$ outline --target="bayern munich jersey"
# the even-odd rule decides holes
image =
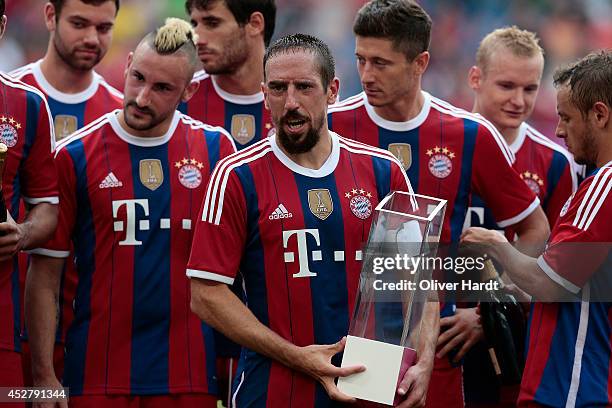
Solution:
[[[94,72],[92,82],[88,88],[76,94],[69,94],[59,91],[50,84],[44,76],[40,67],[42,59],[10,72],[10,75],[38,89],[46,96],[54,123],[56,141],[59,141],[101,116],[106,114],[115,109],[122,108],[123,102],[123,94],[109,85],[101,76]],[[72,302],[76,288],[77,274],[75,270],[73,261],[69,260],[66,264],[64,273],[62,277],[59,303],[61,312],[58,321],[57,340],[64,342],[66,331],[73,318]],[[27,268],[27,260],[20,260],[20,286],[25,289],[25,280]],[[27,334],[23,325],[22,334],[22,340],[27,339]]]
[[[610,216],[612,212],[612,162],[609,162],[594,175],[582,182],[576,194],[569,198],[563,207],[544,254],[538,260],[538,265],[551,279],[572,293],[577,294],[582,301],[570,303],[535,303],[532,310],[527,341],[528,353],[518,404],[524,406],[533,401],[549,406],[562,407],[591,407],[612,405],[611,320],[612,302],[590,302],[598,291],[610,289],[610,273],[612,269],[610,245],[612,233]]]
[[[231,133],[238,150],[241,150],[268,136],[272,132],[273,126],[269,111],[264,108],[264,96],[262,92],[251,95],[236,95],[226,92],[219,87],[211,76],[203,71],[199,71],[194,76],[193,81],[199,82],[199,88],[192,98],[186,103],[179,104],[179,110],[193,118],[209,124],[222,127]]]
[[[116,110],[87,125],[58,146],[56,162],[61,175],[59,186],[61,203],[58,227],[54,239],[36,253],[49,256],[66,257],[73,243],[79,277],[75,303],[75,318],[67,333],[64,378],[64,385],[70,388],[72,395],[114,394],[145,395],[175,393],[216,392],[214,342],[211,331],[189,308],[189,281],[184,275],[194,226],[210,173],[219,159],[235,151],[232,140],[223,129],[202,124],[176,111],[168,132],[159,138],[141,138],[130,135],[120,126]]]
[[[54,139],[49,109],[44,97],[38,90],[0,72],[0,141],[9,148],[2,176],[2,196],[7,208],[15,220],[20,218],[20,199],[30,204],[46,203],[58,204],[57,173],[52,154]],[[14,259],[0,263],[0,349],[20,351],[19,330],[21,318],[20,311],[19,270],[16,256]]]
[[[40,67],[42,60],[35,62],[12,71],[10,75],[40,90],[46,96],[54,122],[56,140],[59,141],[103,115],[123,107],[123,94],[111,86],[98,74],[94,72],[92,83],[83,91],[76,94],[63,93],[52,86],[45,78]]]
[[[537,196],[547,216],[551,228],[555,224],[562,207],[572,193],[576,192],[577,185],[577,176],[573,166],[573,157],[562,147],[550,140],[526,123],[521,124],[517,139],[509,146],[515,155],[516,159],[514,167],[522,179]],[[474,195],[465,226],[479,226],[491,229],[498,228],[491,213],[487,208],[480,197]]]
[[[299,346],[335,343],[347,334],[357,291],[362,257],[362,246],[367,241],[374,207],[392,190],[411,191],[409,182],[399,162],[389,152],[346,139],[330,131],[332,140],[332,153],[319,170],[307,169],[296,164],[278,148],[276,136],[272,136],[220,162],[211,178],[203,205],[201,219],[197,225],[187,272],[188,276],[232,284],[238,271],[243,276],[248,306],[260,322],[287,340]],[[234,405],[279,407],[330,406],[330,401],[324,389],[313,380],[261,355],[243,348],[235,386]]]
[[[379,116],[368,102],[365,93],[361,93],[329,108],[328,119],[330,128],[351,139],[391,151],[403,165],[416,193],[448,200],[441,238],[441,242],[457,242],[461,234],[472,194],[477,193],[489,204],[499,225],[504,227],[518,223],[534,211],[539,204],[539,200],[512,168],[514,156],[502,137],[492,125],[480,116],[464,111],[423,92],[424,102],[421,112],[414,118],[405,122],[391,122]]]

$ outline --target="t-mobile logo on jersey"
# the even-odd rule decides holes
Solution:
[[[112,202],[113,216],[115,220],[113,226],[114,232],[121,232],[125,231],[125,239],[118,243],[123,246],[128,245],[136,246],[142,245],[142,242],[136,238],[136,231],[146,231],[150,230],[150,222],[147,218],[149,215],[149,199],[137,199],[135,200],[117,200]],[[159,230],[170,229],[171,225],[171,218],[159,218]],[[191,230],[191,219],[182,219],[182,229],[187,230]],[[120,210],[125,205],[125,221],[118,219]],[[138,220],[140,213],[142,219]]]
[[[314,262],[323,261],[323,252],[319,249],[309,252],[308,247],[307,238],[309,235],[314,238],[317,249],[321,245],[319,231],[318,229],[302,229],[298,230],[293,230],[283,231],[283,247],[287,250],[290,238],[295,235],[297,240],[297,249],[299,268],[299,272],[292,275],[294,278],[313,277],[317,276],[317,272],[311,271],[309,267],[309,254]],[[345,259],[345,251],[334,251],[334,261],[342,263]],[[284,252],[284,262],[291,263],[295,262],[295,252]],[[362,251],[359,250],[355,252],[355,260],[362,261]]]

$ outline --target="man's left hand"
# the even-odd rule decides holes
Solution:
[[[442,358],[453,349],[460,347],[459,351],[453,359],[453,362],[459,362],[471,348],[475,344],[484,338],[484,333],[475,308],[457,308],[455,315],[446,317],[440,319],[440,323],[441,333],[438,338],[438,347],[442,347],[437,354],[437,358]],[[446,330],[441,332],[445,326]]]
[[[397,406],[400,408],[420,408],[425,406],[428,387],[433,367],[433,361],[425,362],[418,363],[409,368],[403,378],[398,387],[397,393],[401,396],[405,396],[406,399]]]

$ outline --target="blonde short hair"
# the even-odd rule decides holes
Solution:
[[[538,55],[544,55],[544,51],[539,44],[539,39],[536,34],[530,31],[521,29],[513,25],[514,26],[497,29],[485,36],[480,44],[476,54],[476,63],[484,72],[492,54],[501,47],[503,46],[516,56],[529,58]]]

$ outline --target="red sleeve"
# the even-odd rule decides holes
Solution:
[[[32,250],[31,253],[49,256],[59,258],[64,258],[69,255],[71,247],[71,237],[75,223],[75,219],[77,211],[76,192],[76,179],[72,159],[67,150],[64,148],[58,151],[54,161],[56,166],[62,177],[60,177],[58,183],[60,200],[58,222],[56,230],[52,239],[40,248]]]
[[[574,197],[570,199],[562,211],[557,224],[553,229],[549,244],[543,255],[538,258],[538,265],[551,279],[573,293],[577,293],[584,284],[595,274],[607,257],[612,247],[612,231],[610,225],[612,210],[612,196],[609,192],[612,187],[612,168],[604,168],[595,176],[583,182],[579,190]]]
[[[58,198],[57,183],[58,175],[52,155],[54,147],[52,140],[55,140],[51,119],[46,101],[41,98],[40,107],[36,131],[36,136],[28,156],[25,161],[21,170],[22,174],[21,180],[22,194],[23,198],[26,203],[34,205],[43,202],[58,204]],[[33,94],[33,97],[40,98],[40,96]]]
[[[242,187],[239,179],[235,172],[227,170],[226,161],[221,161],[209,181],[201,212],[201,216],[196,224],[190,257],[187,267],[187,276],[216,281],[228,284],[232,284],[237,273],[245,244],[246,238],[246,204]]]
[[[547,201],[545,211],[551,228],[556,224],[560,211],[567,200],[576,190],[576,176],[573,171],[572,167],[568,160],[562,174]]]
[[[505,151],[507,146],[501,135],[495,131],[479,125],[472,164],[472,186],[474,190],[484,201],[491,210],[499,226],[505,228],[520,222],[533,212],[539,204],[539,200],[512,167],[513,158]]]

